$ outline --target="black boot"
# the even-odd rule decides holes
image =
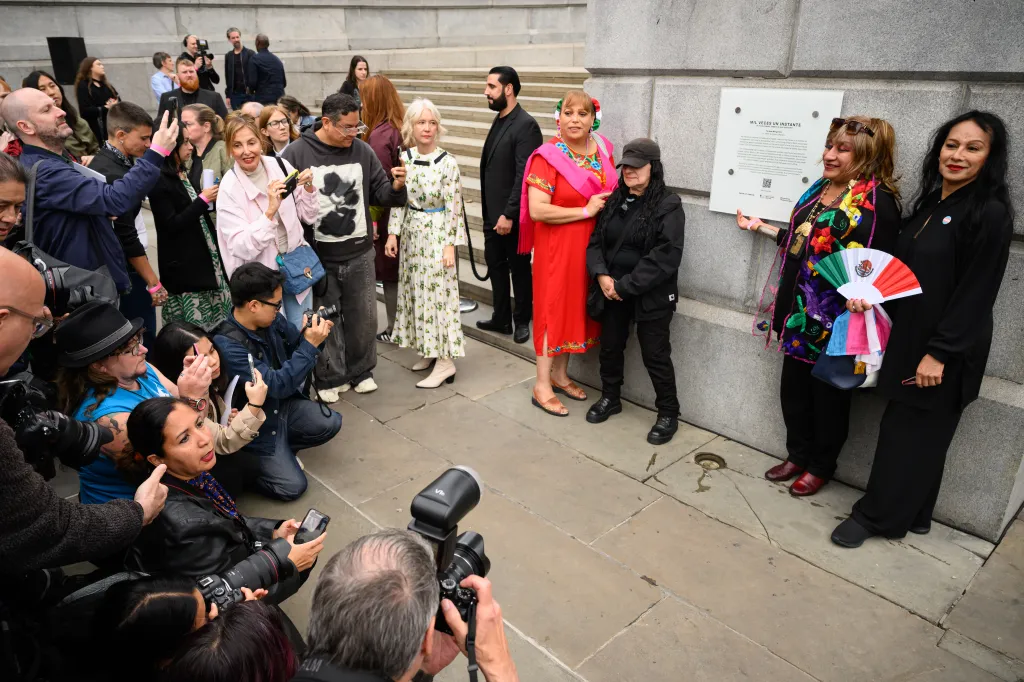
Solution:
[[[621,413],[622,407],[620,400],[602,396],[598,401],[591,406],[586,415],[586,420],[590,423],[596,424],[606,421],[610,416]]]
[[[659,445],[664,444],[670,441],[678,430],[678,421],[675,417],[663,416],[659,416],[656,422],[649,432],[647,437],[647,441],[652,444]]]
[[[831,536],[832,542],[840,546],[850,548],[856,548],[861,546],[865,540],[875,535],[875,534],[850,517],[837,526],[834,530]]]
[[[478,329],[509,335],[513,333],[513,328],[511,323],[503,324],[497,322],[492,319],[482,320],[477,321],[476,325]]]

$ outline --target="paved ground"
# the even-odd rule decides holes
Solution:
[[[953,681],[1014,680],[1023,672],[1024,611],[1019,600],[1024,562],[1024,526],[1019,522],[983,570],[992,545],[943,526],[904,542],[872,541],[856,552],[832,547],[827,535],[859,493],[834,483],[813,499],[798,500],[761,476],[776,459],[685,424],[670,445],[653,447],[644,438],[655,415],[634,405],[599,427],[584,422],[586,403],[571,403],[567,420],[546,416],[528,403],[534,365],[501,350],[471,339],[454,384],[430,392],[414,388],[420,376],[406,369],[417,359],[410,352],[383,345],[375,378],[382,389],[368,396],[347,393],[337,407],[345,417],[341,434],[331,444],[302,454],[311,487],[301,500],[287,504],[246,497],[240,506],[251,514],[300,518],[311,505],[333,516],[325,556],[376,526],[406,526],[411,497],[451,464],[469,464],[481,474],[489,490],[461,527],[485,535],[495,591],[503,607],[521,679],[531,682],[649,680],[829,680]],[[311,595],[309,587],[286,604],[286,610],[304,629]],[[709,471],[694,461],[700,453],[718,454],[727,467]],[[457,665],[440,676],[445,682],[466,679]]]

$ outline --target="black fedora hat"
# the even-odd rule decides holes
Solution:
[[[55,335],[59,364],[64,367],[77,368],[84,367],[97,360],[107,357],[133,337],[143,327],[143,320],[137,317],[129,322],[115,306],[107,302],[91,301],[76,309],[58,325]]]

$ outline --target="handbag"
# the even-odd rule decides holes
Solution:
[[[812,377],[841,390],[851,390],[856,388],[865,387],[868,377],[865,373],[859,374],[855,373],[856,360],[854,355],[829,355],[823,352],[819,357],[811,372]],[[872,376],[872,385],[877,382],[877,376]]]
[[[586,310],[588,315],[593,319],[600,322],[604,314],[606,298],[598,280],[597,276],[591,277],[586,300]],[[625,238],[632,223],[638,212],[635,210],[629,221],[623,226],[622,233],[610,252],[604,256],[606,264],[612,261],[624,242]]]
[[[34,227],[34,203],[38,162],[27,170],[28,179],[23,217],[24,238],[15,243],[11,251],[29,261],[42,275],[47,286],[46,303],[53,315],[60,316],[67,312],[68,303],[73,307],[87,301],[96,299],[108,302],[116,306],[118,302],[118,290],[106,264],[102,265],[93,271],[68,264],[44,252],[33,243]],[[104,263],[103,259],[90,235],[88,242],[97,262]]]
[[[280,272],[286,277],[282,286],[285,293],[296,295],[310,288],[324,278],[325,270],[314,250],[308,245],[302,245],[287,253],[279,253],[276,259]],[[283,162],[279,157],[274,157],[283,172],[287,177],[287,172]]]

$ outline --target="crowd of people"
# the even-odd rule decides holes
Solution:
[[[340,90],[324,99],[319,117],[287,94],[284,68],[261,33],[250,50],[236,27],[228,29],[223,85],[206,41],[186,35],[181,56],[153,55],[156,120],[140,105],[123,101],[97,58],[83,60],[75,85],[77,110],[51,74],[33,71],[16,91],[5,87],[0,116],[10,136],[0,160],[0,376],[15,367],[54,381],[58,411],[110,432],[98,458],[80,468],[80,505],[57,499],[18,457],[13,431],[0,423],[1,481],[37,498],[28,507],[41,510],[25,540],[0,539],[0,549],[27,568],[87,559],[111,573],[127,568],[156,576],[110,587],[98,621],[108,640],[134,644],[118,675],[213,681],[260,667],[249,679],[356,679],[322,674],[333,668],[399,681],[436,673],[465,648],[466,625],[449,601],[441,607],[453,637],[434,631],[439,592],[430,548],[413,533],[386,530],[358,540],[330,559],[316,587],[306,642],[276,606],[302,587],[324,542],[296,543],[297,521],[248,517],[234,501],[246,489],[279,500],[296,500],[308,486],[298,452],[331,441],[342,429],[342,415],[330,408],[347,391],[374,392],[378,341],[417,351],[422,390],[453,382],[466,347],[460,315],[457,250],[468,234],[459,163],[445,148],[441,110],[426,98],[404,105],[393,83],[357,55]],[[902,196],[895,172],[896,129],[870,115],[834,119],[824,142],[822,175],[797,203],[786,227],[737,212],[737,225],[772,238],[779,249],[755,327],[784,354],[779,392],[789,458],[764,474],[799,496],[813,495],[830,480],[849,431],[851,392],[821,381],[815,371],[838,316],[872,309],[866,300],[844,300],[815,265],[843,249],[870,247],[896,255],[914,271],[924,293],[888,306],[893,324],[877,388],[888,399],[867,492],[831,536],[836,545],[857,547],[870,537],[928,533],[948,450],[964,407],[977,397],[992,336],[992,310],[1007,261],[1014,214],[1007,187],[1008,136],[1001,119],[972,110],[940,126],[922,163],[922,188],[913,201]],[[545,142],[536,119],[517,102],[522,85],[514,68],[499,65],[480,84],[494,118],[480,160],[484,248],[494,298],[493,315],[476,326],[534,346],[537,362],[531,403],[548,416],[567,417],[565,399],[587,402],[587,392],[567,375],[569,357],[599,346],[601,392],[585,414],[596,425],[621,412],[625,349],[632,327],[654,389],[657,417],[646,440],[664,445],[676,434],[680,409],[670,343],[686,229],[682,201],[667,187],[660,145],[644,137],[626,143],[620,156],[600,132],[600,104],[583,90],[568,90],[555,109],[556,135]],[[224,571],[261,551],[278,551],[285,568],[275,585],[220,613],[195,589],[196,578]],[[488,582],[474,575],[464,582],[478,591],[476,657],[489,682],[517,679]],[[61,264],[109,278],[111,295],[67,303],[21,254],[27,243]],[[149,260],[141,205],[148,199],[159,245],[156,268]],[[59,542],[45,524],[56,513],[73,520]],[[382,281],[387,323],[378,333],[376,282]]]

